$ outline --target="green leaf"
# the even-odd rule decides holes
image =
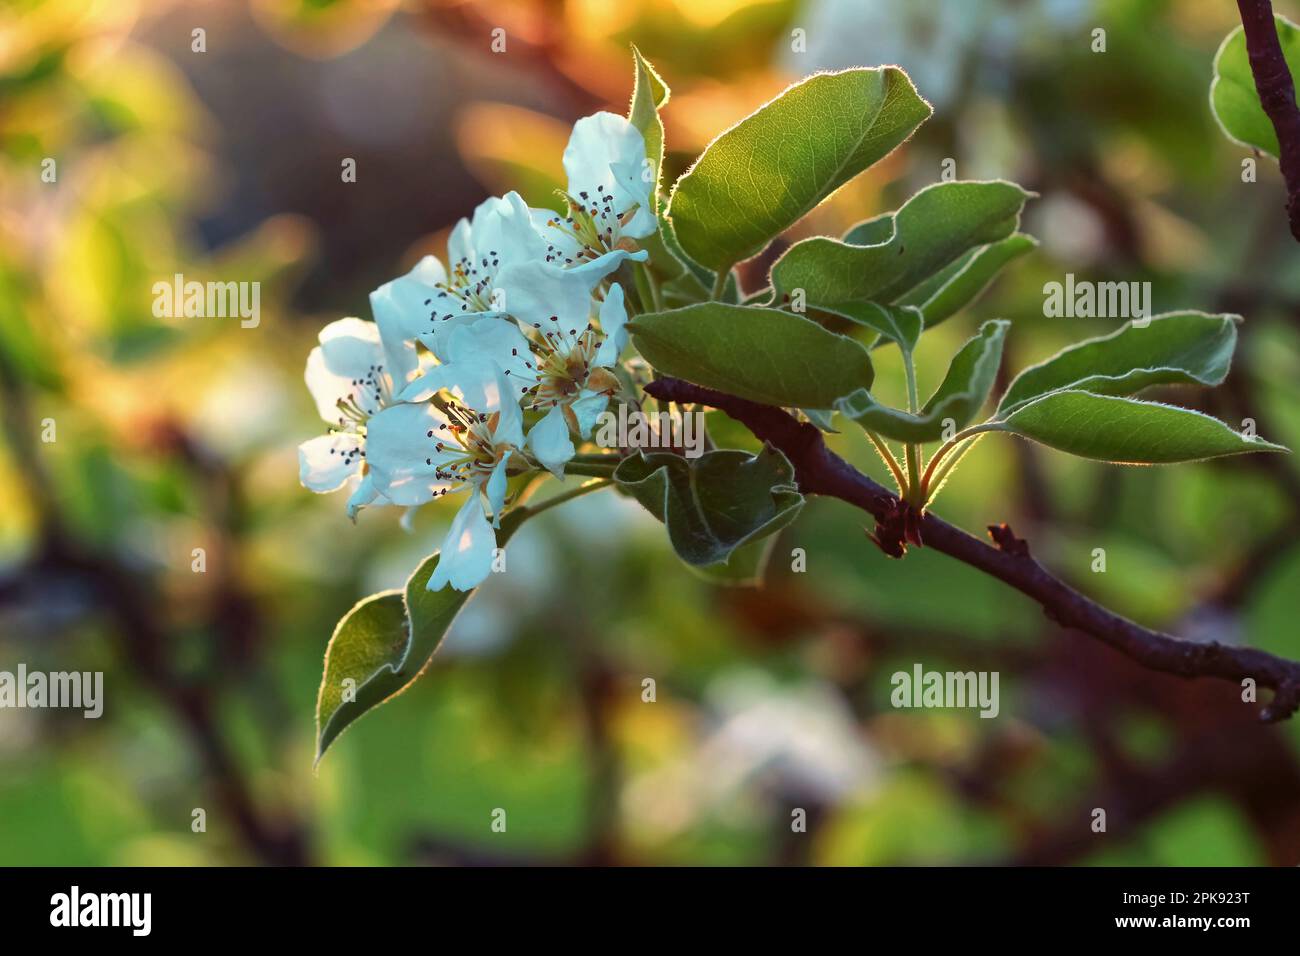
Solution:
[[[1279,149],[1276,133],[1261,104],[1250,67],[1243,28],[1238,25],[1222,42],[1214,60],[1214,77],[1210,90],[1212,111],[1226,135],[1235,142],[1263,151],[1277,159]],[[1294,79],[1300,69],[1300,27],[1285,17],[1274,14],[1274,20],[1284,57]]]
[[[709,291],[700,288],[697,280],[693,277],[684,275],[665,283],[661,284],[661,299],[664,306],[670,308],[678,308],[709,301]]]
[[[925,328],[931,328],[959,311],[980,296],[1000,270],[1011,261],[1038,247],[1037,239],[1022,233],[1016,233],[1006,238],[971,251],[915,288],[900,300],[898,304],[919,306],[923,315]]]
[[[885,306],[872,302],[847,303],[825,310],[876,332],[882,337],[897,344],[903,350],[909,352],[914,349],[924,328],[924,322],[920,310],[914,307],[901,307]]]
[[[716,272],[752,257],[834,191],[896,148],[932,113],[929,105],[920,98],[907,75],[896,66],[817,74],[794,85],[736,125],[719,135],[675,186],[668,211],[684,248],[693,259]]]
[[[407,618],[402,592],[394,590],[371,595],[360,602],[339,621],[327,648],[317,704],[317,764],[330,744],[347,725],[395,691],[387,686],[398,671],[406,654],[407,636]],[[378,675],[386,675],[389,680],[375,681]],[[344,699],[353,694],[356,699],[349,701]]]
[[[404,691],[421,675],[456,615],[474,592],[457,591],[449,586],[430,592],[426,586],[440,558],[437,553],[425,559],[410,577],[403,591],[384,591],[362,600],[340,620],[326,650],[324,670],[316,707],[317,749],[315,761],[318,765],[329,746],[353,722],[373,708]],[[522,511],[505,517],[497,534],[498,546],[503,546],[521,522]],[[351,694],[345,693],[345,679],[353,681]]]
[[[668,222],[660,213],[657,231],[638,240],[638,244],[650,254],[643,266],[659,283],[661,304],[673,308],[709,300],[714,279],[714,275],[691,261],[680,248]],[[734,276],[730,276],[723,299],[733,301],[738,300],[738,289]]]
[[[895,213],[886,212],[858,223],[850,228],[842,237],[842,241],[852,245],[875,245],[889,240],[895,232],[894,219]]]
[[[739,577],[752,577],[756,569],[753,551],[745,547],[789,525],[801,510],[804,499],[796,489],[793,468],[783,454],[767,445],[756,454],[735,450],[715,450],[693,460],[663,452],[639,453],[622,461],[613,474],[614,481],[664,523],[675,551],[686,564],[698,567],[729,564],[735,552]]]
[[[632,48],[635,64],[634,84],[628,116],[628,121],[641,132],[646,144],[646,155],[653,168],[655,188],[652,194],[657,197],[664,153],[664,127],[658,111],[668,103],[671,92],[652,66],[633,44]]]
[[[854,301],[897,302],[918,285],[973,248],[1002,240],[1014,233],[1028,192],[1009,182],[940,182],[918,192],[891,218],[878,217],[851,229],[843,242],[820,236],[796,242],[773,266],[771,276],[775,302],[782,303],[797,289],[803,289],[808,303],[827,307]]]
[[[1011,432],[1080,457],[1119,463],[1142,464],[1183,462],[1242,453],[1262,451],[1287,451],[1281,446],[1245,436],[1216,419],[1188,409],[1158,403],[1073,390],[1052,392],[1016,409],[1002,421],[990,426],[990,430]]]
[[[801,409],[806,418],[820,430],[824,432],[834,434],[839,432],[833,425],[834,409]]]
[[[917,415],[878,403],[864,388],[837,402],[837,409],[869,431],[900,441],[916,444],[935,441],[943,437],[946,428],[955,432],[967,425],[987,400],[1000,363],[1005,333],[1010,324],[1004,320],[993,320],[981,326],[980,332],[963,346],[954,357],[943,381]]]
[[[1213,386],[1222,383],[1228,373],[1236,341],[1238,316],[1185,312],[1152,317],[1144,327],[1130,322],[1111,335],[1080,342],[1021,372],[1008,388],[999,405],[999,417],[1041,395],[1064,388],[1107,395],[1129,395],[1149,386],[1163,384],[1191,384]]]
[[[714,585],[737,587],[755,587],[762,584],[772,552],[777,542],[777,534],[771,534],[760,539],[751,541],[733,551],[726,563],[705,566],[685,565],[696,575]]]
[[[759,402],[786,407],[830,408],[836,399],[873,382],[873,370],[868,352],[859,343],[831,332],[798,315],[774,309],[711,302],[639,316],[627,326],[640,353],[659,372]]]

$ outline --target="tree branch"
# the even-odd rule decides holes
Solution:
[[[672,378],[662,378],[647,384],[646,391],[661,401],[704,404],[719,409],[746,426],[758,438],[781,450],[793,464],[801,492],[838,498],[871,514],[878,521],[874,539],[888,555],[902,556],[904,528],[907,540],[936,549],[1000,580],[1039,603],[1047,617],[1064,627],[1087,633],[1149,669],[1186,678],[1215,677],[1236,682],[1249,678],[1275,692],[1272,702],[1261,710],[1260,719],[1270,722],[1288,718],[1300,705],[1300,664],[1251,648],[1189,641],[1143,627],[1097,603],[1054,576],[1031,556],[1028,545],[1004,524],[989,526],[994,547],[928,512],[919,518],[892,494],[831,451],[814,425],[800,422],[784,411]]]
[[[1297,107],[1294,83],[1277,34],[1271,0],[1236,0],[1245,34],[1249,62],[1261,104],[1275,131],[1279,145],[1279,161],[1288,196],[1286,208],[1292,235],[1300,242],[1300,111]]]

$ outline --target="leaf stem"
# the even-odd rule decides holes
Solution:
[[[901,495],[906,494],[907,480],[895,456],[885,443],[873,432],[869,430],[864,430],[872,442],[881,458],[889,468]]]
[[[645,263],[640,263],[640,270],[644,277],[645,281],[650,293],[651,300],[654,311],[658,312],[663,310],[663,305],[662,298],[658,282],[649,266]]]
[[[900,351],[903,358],[908,393],[909,411],[915,416],[919,410],[919,401],[914,362],[912,350],[900,347]]]
[[[615,463],[608,464],[591,462],[571,461],[565,465],[566,474],[593,477],[611,477],[615,467]],[[615,456],[606,456],[612,458]]]
[[[981,437],[981,435],[976,435],[964,440],[946,459],[941,467],[930,477],[928,472],[924,487],[924,506],[928,507],[937,495],[950,473]]]
[[[710,301],[717,301],[721,300],[725,290],[727,279],[730,273],[730,267],[718,270],[710,296]]]
[[[921,474],[922,468],[920,445],[910,443],[905,445],[905,458],[907,473],[907,485],[903,490],[902,495],[908,503],[919,509],[922,503],[921,492],[923,481]]]
[[[937,450],[931,460],[921,481],[922,491],[927,494],[933,480],[938,463],[964,441],[976,435],[986,432],[996,430],[999,422],[986,422],[960,431]]]
[[[525,520],[559,505],[603,488],[613,484],[612,479],[606,478],[600,478],[556,494],[534,505],[523,507],[519,521]]]
[[[900,492],[907,501],[919,509],[923,504],[923,481],[921,477],[922,461],[920,446],[909,442],[905,447],[905,455],[907,470],[907,487],[900,487]],[[908,403],[910,414],[917,415],[919,408],[919,399],[916,379],[914,358],[910,349],[904,347],[899,341],[900,351],[903,361],[908,393]]]

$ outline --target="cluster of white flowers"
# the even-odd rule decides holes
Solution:
[[[349,516],[366,506],[388,504],[415,508],[443,495],[468,492],[445,538],[429,588],[473,589],[490,571],[510,475],[544,468],[559,477],[576,451],[574,438],[589,439],[596,420],[620,386],[615,370],[627,342],[624,293],[611,276],[625,260],[644,261],[647,255],[634,241],[656,231],[653,191],[642,134],[623,117],[603,112],[578,120],[562,158],[568,181],[568,216],[529,207],[516,192],[486,200],[453,230],[448,243],[449,268],[432,255],[370,294],[375,323],[345,317],[325,327],[307,361],[306,382],[330,431],[299,446],[302,484],[321,494],[350,486]]]

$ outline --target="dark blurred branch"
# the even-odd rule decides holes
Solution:
[[[308,862],[305,835],[296,823],[264,815],[220,731],[213,703],[203,688],[184,679],[172,665],[169,650],[174,643],[156,619],[153,596],[139,574],[110,554],[85,547],[64,526],[50,489],[54,488],[43,466],[39,446],[32,432],[25,393],[18,376],[0,352],[0,404],[4,432],[39,518],[40,547],[31,562],[30,577],[40,581],[50,576],[68,576],[81,580],[113,622],[122,657],[142,680],[174,713],[196,750],[217,792],[218,800],[246,846],[262,862],[277,865],[301,865]],[[17,598],[26,590],[21,576],[10,594],[8,589],[0,586],[0,594]]]
[[[617,743],[612,737],[613,709],[619,692],[617,672],[601,653],[599,643],[590,632],[579,610],[569,608],[573,624],[564,631],[574,665],[587,756],[586,823],[586,843],[578,863],[591,866],[610,866],[618,862],[619,844],[619,801],[622,773]]]
[[[1279,160],[1288,195],[1286,207],[1292,235],[1300,242],[1300,111],[1297,107],[1294,83],[1277,34],[1271,0],[1237,0],[1246,40],[1249,62],[1261,104],[1275,131],[1279,145]]]
[[[544,13],[533,26],[542,35],[530,36],[521,31],[510,33],[507,39],[511,62],[544,78],[568,100],[571,111],[578,115],[603,106],[603,100],[592,91],[573,78],[562,66],[565,58],[564,9],[561,0],[547,0]],[[458,47],[473,48],[489,51],[494,29],[506,29],[497,18],[489,18],[474,2],[448,3],[437,0],[425,0],[414,7],[414,12],[438,34],[453,40]]]
[[[1240,790],[1242,780],[1258,779],[1260,772],[1273,773],[1273,768],[1262,766],[1254,749],[1242,748],[1220,736],[1217,740],[1200,737],[1183,742],[1173,758],[1150,767],[1131,766],[1116,778],[1085,795],[1079,803],[1059,815],[1066,823],[1035,831],[1008,863],[1015,866],[1044,866],[1070,864],[1117,841],[1121,843],[1138,832],[1143,824],[1200,793]],[[1094,833],[1089,825],[1094,811],[1104,809],[1106,829],[1102,834]],[[1286,791],[1294,795],[1294,764],[1287,768]],[[1285,747],[1273,748],[1286,761]]]
[[[1090,740],[1097,751],[1097,725],[1106,724],[1101,735],[1114,735],[1113,716],[1133,706],[1166,707],[1180,717],[1170,731],[1174,738],[1161,747],[1161,760],[1148,764],[1122,752],[1098,761],[1101,780],[1066,810],[1035,820],[1025,808],[1017,808],[1016,821],[1027,822],[1019,849],[1007,862],[1016,865],[1059,865],[1075,863],[1105,847],[1138,836],[1143,825],[1200,794],[1229,799],[1249,823],[1268,852],[1270,865],[1294,865],[1300,840],[1300,818],[1296,801],[1300,791],[1300,769],[1284,734],[1242,724],[1240,710],[1228,698],[1176,694],[1167,683],[1126,681],[1123,674],[1118,685],[1094,679],[1087,683],[1088,700],[1082,702]],[[1095,809],[1106,811],[1105,835],[1093,832],[1090,826]],[[1094,671],[1098,662],[1085,660],[1085,667]]]
[[[39,564],[50,573],[77,573],[89,584],[98,602],[114,621],[122,656],[145,684],[172,710],[198,753],[223,808],[250,851],[263,862],[274,865],[304,865],[307,861],[303,835],[296,826],[262,814],[238,765],[220,733],[213,703],[203,689],[176,675],[166,652],[171,642],[154,617],[150,596],[145,592],[136,575],[105,556],[86,552],[66,537],[48,540]]]
[[[996,547],[991,546],[928,512],[919,521],[922,542],[996,578],[1038,602],[1048,617],[1062,626],[1088,633],[1147,668],[1187,678],[1214,677],[1235,681],[1249,678],[1275,691],[1273,701],[1261,711],[1261,720],[1273,721],[1287,718],[1300,706],[1300,663],[1285,660],[1256,649],[1187,641],[1139,625],[1093,601],[1052,575],[1030,555],[1028,545],[1005,525],[989,526]],[[819,430],[781,410],[671,378],[661,378],[647,385],[645,390],[660,400],[702,404],[717,408],[746,426],[755,436],[782,451],[794,466],[801,492],[839,498],[871,514],[877,521],[877,536],[888,553],[901,553],[901,549],[888,550],[904,508],[897,498],[828,449]]]
[[[260,607],[241,575],[238,557],[238,540],[245,522],[243,491],[237,476],[220,457],[184,429],[180,422],[166,417],[156,422],[149,431],[151,450],[178,461],[185,467],[197,490],[208,534],[208,562],[212,581],[205,615],[216,637],[217,652],[209,664],[216,671],[231,670],[246,677],[265,632]],[[278,703],[266,697],[274,691],[269,686],[259,689],[258,700],[264,703]]]

